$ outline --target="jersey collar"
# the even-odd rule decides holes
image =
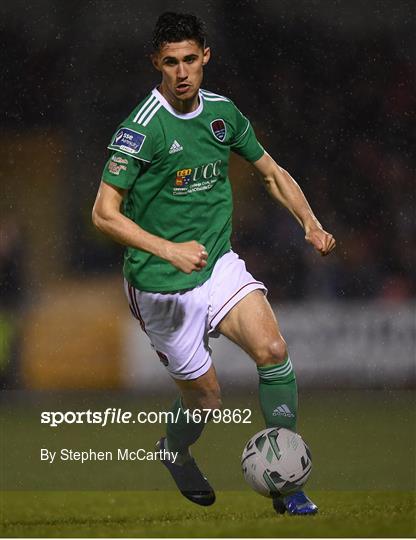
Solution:
[[[198,92],[199,98],[199,104],[196,110],[189,113],[180,113],[174,109],[159,91],[155,87],[152,91],[152,93],[164,107],[164,108],[174,116],[178,118],[188,120],[196,117],[202,112],[203,108],[203,98],[200,92]]]

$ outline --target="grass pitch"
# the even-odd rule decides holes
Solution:
[[[192,451],[217,491],[217,503],[209,508],[201,508],[189,502],[173,489],[173,483],[164,467],[159,463],[132,463],[65,464],[50,466],[39,462],[39,449],[43,443],[54,449],[64,446],[105,449],[115,445],[150,448],[161,434],[162,426],[123,426],[112,429],[73,425],[54,430],[40,426],[38,406],[25,399],[10,400],[10,411],[3,415],[0,443],[2,454],[0,479],[2,485],[1,506],[1,537],[328,537],[416,537],[416,513],[415,500],[416,472],[415,393],[411,392],[330,391],[302,394],[299,430],[312,449],[313,469],[306,491],[321,509],[317,516],[283,516],[275,514],[270,501],[251,491],[241,477],[240,458],[244,443],[263,426],[257,403],[247,395],[227,399],[226,406],[232,408],[250,406],[253,410],[253,423],[248,425],[209,425]],[[51,396],[52,402],[41,406],[47,410],[70,409],[70,403]],[[145,403],[140,404],[135,397],[128,397],[122,405],[127,410],[140,409]],[[91,405],[77,397],[75,405],[84,408]],[[107,398],[100,406],[106,408]]]
[[[413,494],[400,492],[317,492],[309,492],[320,507],[320,513],[315,516],[301,517],[275,514],[271,506],[271,501],[250,492],[219,492],[216,504],[209,508],[201,508],[185,500],[178,492],[114,492],[110,493],[90,492],[40,492],[8,493],[2,502],[3,518],[2,537],[72,537],[274,537],[413,537],[416,533],[415,510],[415,498]]]

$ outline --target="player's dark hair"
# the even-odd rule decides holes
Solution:
[[[155,51],[158,51],[165,43],[178,42],[188,40],[193,40],[199,44],[204,49],[206,41],[206,31],[204,22],[199,18],[192,14],[169,12],[164,12],[158,19],[153,33],[152,44]]]

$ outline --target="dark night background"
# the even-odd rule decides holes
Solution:
[[[416,338],[416,289],[415,156],[415,1],[385,0],[83,0],[1,0],[0,5],[1,64],[0,199],[0,525],[6,536],[21,537],[276,537],[414,537]],[[253,424],[211,423],[191,451],[219,494],[216,509],[194,508],[173,490],[175,486],[160,463],[69,463],[49,465],[39,460],[40,448],[106,449],[153,447],[166,425],[65,425],[55,428],[40,423],[41,411],[85,411],[119,407],[126,411],[169,411],[176,388],[130,313],[122,288],[122,248],[94,229],[90,214],[107,157],[107,145],[117,126],[160,80],[149,59],[152,30],[158,16],[165,11],[191,11],[206,20],[212,57],[205,71],[204,88],[230,97],[251,121],[259,139],[272,156],[298,180],[319,220],[338,239],[336,251],[323,259],[304,241],[302,229],[289,213],[272,202],[250,164],[233,157],[230,170],[235,202],[233,245],[256,278],[264,281],[290,351],[299,387],[299,431],[312,450],[314,470],[306,491],[321,509],[313,521],[273,515],[270,502],[249,491],[241,475],[241,452],[247,439],[264,426],[258,403],[258,376],[253,362],[226,338],[209,340],[226,408],[253,410]]]

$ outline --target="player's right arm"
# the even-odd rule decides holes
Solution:
[[[92,212],[92,221],[97,228],[119,243],[153,254],[169,262],[180,271],[188,274],[194,271],[200,271],[207,263],[207,253],[204,246],[195,241],[176,243],[149,233],[123,214],[121,210],[122,201],[128,191],[117,186],[101,181]]]

